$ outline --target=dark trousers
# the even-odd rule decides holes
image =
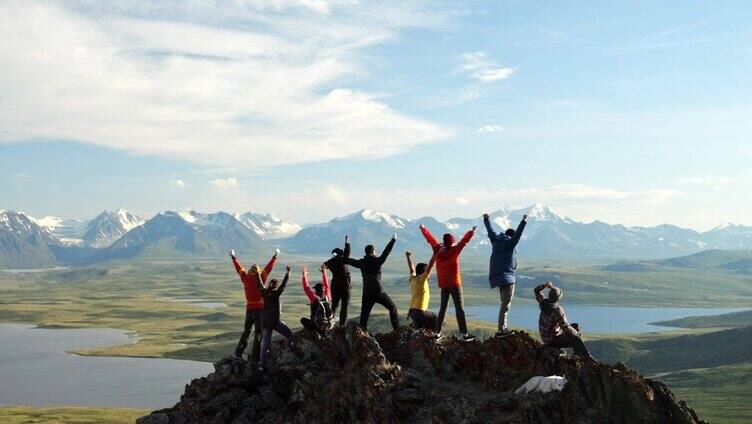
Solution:
[[[372,308],[377,303],[385,307],[389,312],[391,323],[394,330],[397,330],[399,326],[399,319],[397,309],[394,303],[391,299],[384,291],[375,295],[363,294],[360,321],[360,325],[365,331],[367,328],[368,322]]]
[[[549,346],[557,348],[573,348],[574,354],[586,358],[592,358],[592,357],[585,344],[580,336],[565,332],[554,337],[548,344]],[[576,329],[580,327],[576,323],[571,325]]]
[[[286,325],[283,321],[279,321],[276,323],[269,323],[272,324],[263,329],[263,339],[260,362],[261,366],[266,367],[270,351],[272,332],[275,331],[281,334],[285,340],[285,344],[288,349],[292,346],[292,339],[293,335],[291,330]]]
[[[463,334],[467,333],[467,327],[463,305],[463,293],[461,285],[460,287],[444,288],[441,289],[441,303],[437,318],[436,331],[441,332],[444,323],[446,311],[448,304],[449,297],[451,296],[454,304],[456,318],[458,323],[459,331]]]
[[[254,331],[253,338],[253,342],[251,354],[251,360],[257,362],[260,360],[260,351],[262,335],[262,320],[263,310],[246,310],[244,329],[241,335],[235,350],[235,356],[240,357],[246,349],[251,331],[252,327]]]
[[[408,312],[408,317],[412,320],[415,327],[427,329],[432,331],[436,331],[436,314],[430,311],[424,311],[419,309],[415,309],[411,308]]]
[[[342,306],[339,316],[339,325],[343,326],[346,324],[350,299],[351,286],[349,280],[350,278],[348,274],[347,281],[342,282],[338,281],[332,281],[332,309],[335,316],[341,300]]]

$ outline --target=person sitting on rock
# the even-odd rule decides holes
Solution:
[[[409,284],[411,292],[411,299],[408,317],[412,320],[415,327],[436,331],[436,314],[428,310],[430,297],[428,280],[435,264],[435,255],[432,256],[428,264],[423,263],[419,263],[414,268],[410,252],[406,250],[405,254],[410,274],[409,280]]]
[[[269,355],[272,332],[276,331],[282,335],[285,339],[285,344],[288,349],[292,349],[292,339],[293,335],[290,329],[281,319],[281,296],[285,289],[291,273],[291,267],[287,266],[285,275],[281,283],[276,279],[272,279],[268,284],[262,281],[257,281],[258,290],[264,300],[264,307],[262,345],[260,357],[260,364],[262,369],[266,369],[266,367]],[[260,274],[260,270],[256,271]]]
[[[319,269],[322,275],[322,282],[315,285],[313,291],[309,285],[307,275],[307,266],[302,266],[302,284],[304,291],[308,297],[311,311],[310,318],[301,318],[301,324],[306,328],[314,331],[323,336],[327,330],[331,329],[334,316],[333,309],[331,305],[331,291],[328,279],[326,264],[324,262]]]
[[[390,320],[394,331],[397,331],[399,327],[399,318],[396,306],[392,300],[384,290],[381,283],[382,267],[390,253],[396,241],[396,232],[378,257],[375,254],[375,249],[373,245],[367,245],[365,248],[365,256],[361,259],[346,258],[346,264],[360,269],[362,276],[363,283],[362,300],[360,323],[361,328],[367,331],[367,326],[372,308],[377,303],[385,307],[389,312]]]
[[[574,323],[570,324],[567,319],[564,310],[560,304],[558,303],[563,295],[563,291],[559,288],[555,288],[551,281],[537,286],[534,290],[535,296],[540,308],[539,325],[539,332],[544,345],[555,348],[573,348],[574,354],[589,359],[593,359],[582,339],[578,324]],[[548,296],[544,297],[541,292],[547,288],[549,289]]]

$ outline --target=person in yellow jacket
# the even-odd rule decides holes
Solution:
[[[412,320],[415,327],[420,328],[428,329],[432,331],[436,331],[436,314],[428,310],[430,295],[428,281],[434,266],[436,257],[433,254],[427,266],[425,263],[419,263],[414,268],[410,252],[406,250],[405,254],[410,273],[409,282],[411,293],[411,301],[408,313],[408,317]]]

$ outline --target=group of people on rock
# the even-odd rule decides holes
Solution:
[[[359,324],[366,331],[372,309],[377,303],[387,309],[392,327],[396,331],[400,325],[397,307],[382,286],[382,268],[397,241],[395,233],[378,256],[373,245],[364,246],[365,255],[359,259],[351,258],[349,237],[345,236],[344,249],[333,248],[332,257],[320,265],[321,281],[311,289],[306,266],[302,267],[302,286],[310,304],[310,316],[299,321],[306,328],[322,336],[336,324],[335,316],[339,307],[339,326],[346,323],[351,296],[350,266],[360,269],[363,283]],[[464,309],[460,259],[461,253],[474,236],[476,227],[465,233],[458,243],[451,233],[444,234],[441,244],[423,224],[419,226],[420,231],[433,251],[429,262],[414,264],[411,252],[405,252],[408,268],[411,297],[408,315],[414,327],[432,331],[435,338],[440,339],[450,296],[453,303],[461,340],[468,341],[476,338],[468,332]],[[269,279],[281,251],[277,250],[263,269],[255,263],[248,272],[242,267],[234,251],[230,252],[233,264],[243,283],[247,302],[244,328],[235,350],[235,356],[240,357],[247,347],[253,329],[251,359],[265,368],[268,360],[271,338],[274,330],[282,335],[288,348],[292,348],[292,332],[281,318],[281,296],[287,286],[292,269],[288,265],[283,280]],[[509,335],[508,317],[515,290],[517,261],[516,249],[527,223],[527,214],[515,229],[509,228],[502,234],[496,234],[488,214],[484,214],[483,219],[492,249],[489,268],[489,282],[492,289],[499,288],[500,304],[497,338]],[[573,348],[575,354],[587,358],[592,358],[583,341],[577,323],[570,324],[559,302],[563,294],[562,290],[548,282],[535,287],[534,292],[540,308],[539,332],[544,345],[554,348]],[[429,310],[429,278],[435,267],[441,302],[438,315]],[[541,292],[548,289],[547,297]],[[328,272],[332,275],[330,283]]]

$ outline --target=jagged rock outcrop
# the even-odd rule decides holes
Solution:
[[[322,340],[303,330],[296,334],[296,353],[288,351],[275,341],[268,373],[260,373],[253,364],[241,359],[227,358],[215,364],[216,372],[187,384],[185,393],[174,407],[154,412],[138,420],[138,424],[171,423],[332,422],[488,423],[702,423],[693,410],[675,398],[664,384],[645,378],[622,365],[612,366],[578,358],[570,359],[542,346],[524,332],[484,341],[464,342],[448,336],[436,343],[427,333],[403,327],[397,332],[372,336],[352,324],[334,330]],[[561,393],[515,395],[514,390],[535,375],[564,375],[569,382]]]

